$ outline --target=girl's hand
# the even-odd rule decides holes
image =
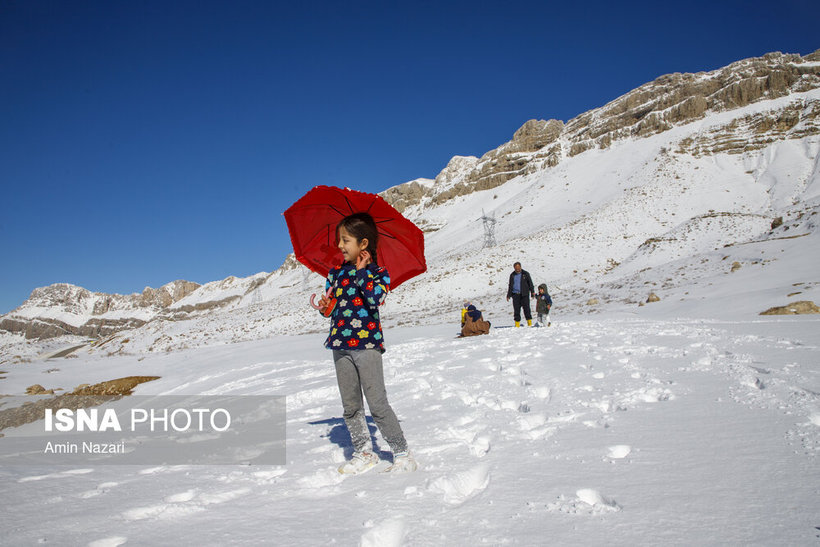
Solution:
[[[332,286],[327,292],[320,297],[318,304],[314,301],[317,294],[312,294],[310,298],[310,302],[311,306],[319,311],[324,315],[327,316],[329,315],[328,306],[330,306],[330,312],[335,304],[334,299],[330,296],[332,292]]]
[[[366,250],[362,250],[359,254],[357,258],[356,265],[357,270],[363,269],[372,262],[370,253]]]

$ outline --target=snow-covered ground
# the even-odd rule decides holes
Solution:
[[[725,320],[650,318],[612,313],[589,318],[563,318],[548,328],[497,328],[487,336],[457,340],[455,324],[388,329],[385,363],[389,395],[422,468],[410,474],[339,475],[336,468],[350,450],[329,352],[322,348],[322,333],[199,348],[169,354],[37,361],[10,371],[4,389],[17,393],[34,382],[62,388],[136,374],[162,376],[137,388],[138,395],[207,393],[287,396],[287,465],[277,466],[20,466],[0,468],[4,505],[0,518],[0,543],[7,545],[229,544],[344,545],[729,544],[799,545],[817,543],[820,508],[820,320],[811,316]],[[385,461],[391,457],[371,422],[371,431]]]

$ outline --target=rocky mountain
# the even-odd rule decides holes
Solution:
[[[10,313],[0,317],[0,329],[22,333],[28,338],[46,338],[70,334],[91,337],[103,336],[123,329],[139,327],[169,308],[173,304],[200,288],[199,284],[182,280],[178,280],[156,289],[147,286],[142,292],[129,295],[110,294],[95,292],[74,285],[62,283],[34,289],[24,304]]]
[[[548,280],[564,313],[593,313],[603,305],[639,306],[652,291],[664,303],[674,299],[683,311],[694,308],[705,293],[757,313],[798,292],[804,301],[820,290],[817,276],[817,214],[820,209],[820,51],[803,57],[778,53],[740,61],[713,72],[665,75],[569,122],[530,120],[510,140],[479,158],[455,156],[435,179],[419,179],[387,189],[382,195],[425,230],[428,272],[402,285],[389,299],[388,326],[451,319],[464,297],[479,302],[489,315],[505,313],[505,277],[513,260],[519,258],[536,278]],[[305,304],[311,292],[318,292],[323,281],[289,257],[277,271],[241,278],[232,277],[202,285],[180,281],[132,295],[107,295],[64,284],[36,289],[25,303],[0,319],[0,350],[21,359],[39,351],[20,342],[22,335],[32,342],[66,335],[108,339],[104,352],[164,351],[226,340],[236,341],[325,329],[324,321]],[[769,302],[738,302],[744,276],[760,275],[764,270],[772,288]],[[487,247],[481,211],[494,218],[496,246]],[[726,285],[724,275],[732,275],[734,283]]]
[[[711,115],[737,109],[758,102],[794,96],[794,100],[778,103],[771,111],[754,114],[703,134],[696,134],[680,143],[680,152],[697,155],[724,152],[736,154],[763,147],[778,140],[799,138],[820,133],[820,102],[795,96],[810,90],[820,88],[820,50],[804,57],[776,52],[761,57],[742,60],[715,71],[692,74],[675,73],[662,76],[618,98],[604,106],[584,113],[565,123],[558,120],[528,120],[513,136],[512,140],[478,158],[455,156],[434,180],[416,180],[389,189],[382,194],[401,211],[413,205],[427,204],[438,205],[457,196],[497,187],[514,178],[556,166],[565,159],[592,149],[604,150],[625,139],[646,137],[701,120]]]

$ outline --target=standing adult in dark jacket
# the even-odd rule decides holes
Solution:
[[[535,288],[530,275],[527,271],[523,270],[519,261],[514,264],[514,271],[510,274],[507,298],[507,302],[512,298],[513,302],[515,326],[519,328],[521,319],[521,308],[523,307],[524,313],[528,326],[532,326],[532,318],[530,304],[530,298],[535,298]]]

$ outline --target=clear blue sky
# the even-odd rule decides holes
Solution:
[[[390,2],[67,1],[1,0],[0,13],[0,314],[19,306],[35,287],[66,281],[96,291],[127,294],[179,279],[205,282],[277,269],[291,249],[281,212],[313,185],[328,184],[375,192],[418,177],[434,178],[454,155],[480,155],[507,141],[528,118],[569,120],[665,73],[711,70],[741,59],[775,51],[806,54],[820,47],[820,3],[810,0],[691,2],[408,2],[397,8]]]

